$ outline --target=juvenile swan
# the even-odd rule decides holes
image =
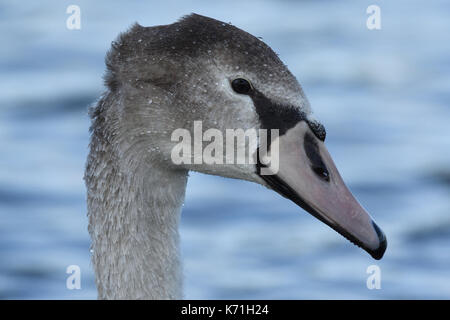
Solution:
[[[90,148],[85,175],[90,235],[92,239],[92,259],[99,299],[182,299],[182,275],[179,257],[179,221],[189,170],[256,182],[274,190],[292,201],[371,254],[374,259],[381,259],[386,248],[386,237],[345,186],[324,144],[325,128],[312,117],[309,103],[296,79],[270,48],[259,39],[229,24],[192,13],[174,24],[144,28],[137,24],[117,38],[106,57],[107,72],[105,77],[106,91],[89,113],[92,119]],[[226,136],[225,129],[278,129],[279,137],[267,140],[266,146],[278,151],[278,170],[271,170],[263,160],[267,159],[268,153],[257,153],[263,142],[262,137],[258,145],[237,144],[234,149],[248,147],[257,160],[255,164],[201,163],[197,161],[175,164],[172,159],[172,150],[179,142],[170,138],[175,129],[184,128],[194,136],[194,121],[202,121],[203,131],[213,127]],[[198,157],[194,147],[193,158]]]

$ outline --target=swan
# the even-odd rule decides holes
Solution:
[[[183,299],[178,227],[189,171],[194,171],[255,182],[267,187],[289,199],[363,249],[376,259],[383,257],[387,244],[385,235],[347,189],[324,144],[325,130],[322,124],[313,117],[309,102],[296,79],[269,46],[259,39],[230,24],[192,13],[169,25],[146,27],[136,24],[116,38],[106,56],[105,92],[89,110],[91,120],[89,152],[84,177],[87,189],[88,229],[91,239],[91,256],[99,299]],[[175,164],[171,159],[173,148],[180,142],[173,140],[171,134],[180,127],[192,133],[194,121],[201,121],[204,128],[216,128],[220,133],[230,128],[279,130],[275,140],[266,138],[267,150],[278,150],[279,163],[277,170],[269,168],[263,160],[267,160],[268,152],[262,154],[256,163],[241,164],[225,163],[187,163]],[[261,146],[248,146],[255,155]]]

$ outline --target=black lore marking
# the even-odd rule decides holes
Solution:
[[[306,119],[306,115],[302,112],[292,106],[286,106],[275,103],[260,92],[254,89],[249,96],[252,98],[255,107],[263,129],[279,129],[279,136],[284,135],[287,131],[295,126],[299,122]]]
[[[279,129],[279,135],[282,136],[290,129],[294,127],[299,121],[306,121],[309,127],[316,137],[322,141],[325,141],[326,133],[324,126],[320,123],[316,121],[308,121],[306,114],[293,106],[277,104],[268,98],[262,93],[255,89],[253,89],[249,94],[249,95],[253,101],[255,107],[263,129]],[[271,141],[269,138],[269,148]]]

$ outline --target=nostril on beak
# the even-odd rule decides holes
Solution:
[[[305,152],[310,161],[311,168],[316,175],[321,179],[327,182],[331,181],[330,180],[330,176],[328,171],[321,156],[316,139],[310,134],[306,132],[304,139],[304,146]]]
[[[314,166],[313,164],[312,169],[318,177],[325,181],[329,182],[330,180],[329,172],[328,171],[325,167],[319,166]]]

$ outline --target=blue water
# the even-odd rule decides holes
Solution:
[[[376,261],[290,202],[271,191],[251,183],[191,173],[182,219],[181,235],[186,298],[286,298],[355,299],[406,298],[450,298],[450,42],[448,37],[450,5],[447,1],[228,1],[221,2],[197,1],[194,6],[185,1],[143,2],[75,1],[43,1],[19,5],[4,1],[0,2],[0,129],[0,299],[91,299],[96,298],[93,272],[90,263],[84,186],[82,178],[87,150],[89,120],[85,110],[102,92],[103,57],[113,38],[135,21],[146,26],[171,23],[184,14],[195,12],[229,22],[263,39],[274,48],[302,84],[317,116],[327,127],[327,145],[342,175],[356,196],[387,234],[389,245],[384,260]],[[382,30],[370,31],[366,28],[366,9],[371,3],[381,6]],[[82,17],[82,30],[66,30],[66,7],[71,4],[80,5]],[[81,290],[66,290],[66,267],[79,264],[82,277]],[[368,290],[366,268],[373,263],[381,268],[381,290]]]

